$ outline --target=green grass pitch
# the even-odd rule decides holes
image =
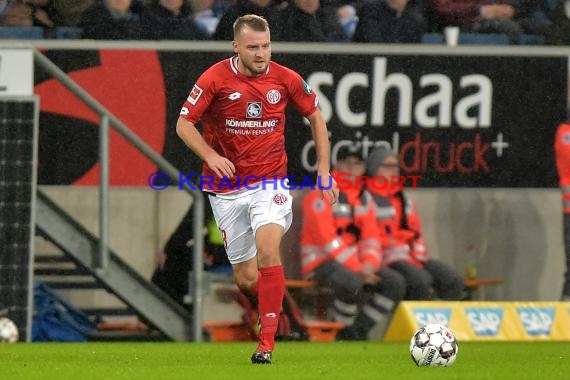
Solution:
[[[268,380],[325,379],[417,379],[421,380],[434,379],[570,379],[570,343],[566,342],[467,342],[461,343],[457,360],[452,367],[416,367],[409,356],[407,343],[360,342],[356,343],[307,343],[279,342],[274,352],[273,365],[253,365],[248,361],[256,345],[252,343],[96,343],[74,344],[0,344],[0,379],[106,379],[197,379]]]

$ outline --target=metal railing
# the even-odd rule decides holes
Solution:
[[[171,178],[178,178],[179,171],[165,159],[148,145],[136,134],[50,60],[40,52],[34,49],[34,61],[62,84],[96,113],[100,116],[99,147],[100,181],[99,190],[99,256],[95,266],[101,269],[106,268],[109,260],[109,235],[108,231],[109,221],[109,127],[115,130]],[[204,196],[200,190],[193,190],[186,182],[183,187],[193,198],[193,228],[194,244],[193,249],[192,294],[193,311],[192,330],[194,341],[201,342],[202,338],[203,280],[204,280],[202,255],[203,249],[203,237],[202,230],[204,223]]]

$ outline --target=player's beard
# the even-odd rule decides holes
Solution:
[[[252,74],[256,75],[260,75],[266,72],[270,59],[269,57],[268,59],[263,61],[264,62],[256,62],[255,60],[250,64],[245,64],[245,62],[244,61],[244,65]]]

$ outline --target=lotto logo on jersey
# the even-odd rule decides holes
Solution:
[[[262,103],[260,102],[248,102],[246,114],[247,119],[248,118],[261,118],[262,116]]]
[[[190,94],[187,99],[190,104],[195,105],[199,99],[203,92],[203,89],[202,89],[197,85],[195,83]]]
[[[562,143],[566,145],[569,144],[570,144],[570,132],[565,132],[562,137]]]

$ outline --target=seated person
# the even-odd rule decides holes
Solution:
[[[420,218],[417,212],[414,202],[407,198],[401,187],[392,183],[384,189],[378,189],[383,186],[371,185],[377,182],[369,182],[368,190],[372,195],[376,211],[377,224],[381,239],[385,264],[403,275],[406,281],[406,300],[427,300],[432,298],[432,288],[437,298],[448,300],[459,300],[464,298],[464,279],[449,265],[441,261],[429,258],[423,238]],[[371,152],[367,159],[366,166],[366,175],[370,177],[379,176],[388,180],[400,174],[398,155],[385,148],[381,147]]]
[[[162,251],[158,252],[156,266],[151,281],[180,304],[184,306],[184,297],[189,293],[189,274],[193,267],[193,207],[190,207],[175,230],[169,238]],[[214,220],[209,202],[205,202],[205,221],[207,229],[204,244],[204,270],[231,273],[231,267],[224,248],[223,240]]]
[[[553,15],[553,22],[547,30],[546,33],[546,44],[551,45],[570,45],[570,0],[562,0],[555,9]]]
[[[99,0],[51,0],[50,6],[51,10],[50,14],[56,26],[76,27],[83,13],[95,3]]]
[[[346,37],[335,7],[321,4],[321,0],[292,0],[288,5],[281,13],[282,24],[277,26],[278,30],[275,40],[284,41],[313,42],[324,42],[345,41]]]
[[[202,40],[207,39],[208,35],[197,26],[192,16],[190,5],[184,0],[154,0],[147,9],[143,22],[145,28],[149,39],[166,40]]]
[[[434,22],[442,29],[449,25],[459,26],[463,32],[474,33],[492,33],[505,34],[508,36],[511,43],[517,43],[522,30],[521,26],[516,22],[515,17],[519,11],[519,2],[514,0],[427,0],[429,10],[434,16]]]
[[[107,40],[139,40],[147,38],[142,22],[144,10],[143,5],[136,0],[101,0],[85,11],[80,20],[78,27],[82,28],[82,38],[86,39]]]
[[[0,3],[0,26],[7,26],[28,27],[37,26],[45,28],[52,28],[54,24],[43,7],[48,5],[49,0],[2,0]]]
[[[237,18],[247,14],[253,14],[264,17],[268,22],[271,27],[271,37],[274,41],[279,34],[279,24],[281,19],[279,6],[275,0],[236,0],[234,5],[232,6],[222,15],[220,20],[212,37],[213,40],[220,40],[229,41],[233,40],[233,24]]]
[[[516,20],[521,26],[523,32],[527,34],[544,35],[552,24],[552,20],[550,18],[551,11],[546,0],[520,0],[519,11],[516,16]]]
[[[364,173],[365,164],[359,153],[346,149],[338,154],[333,176],[342,176],[343,181],[351,181],[352,188],[341,188],[338,202],[332,205],[322,199],[318,189],[310,191],[303,199],[303,222],[300,242],[301,250],[302,272],[305,277],[312,278],[320,285],[331,288],[335,296],[330,311],[332,319],[345,324],[346,328],[338,333],[337,340],[365,340],[370,330],[378,323],[382,323],[386,326],[392,312],[404,295],[405,287],[404,278],[395,270],[382,266],[382,258],[373,205],[370,194],[356,187],[355,177]],[[361,305],[361,298],[365,292],[370,293],[365,304]]]
[[[353,38],[353,42],[393,43],[417,43],[421,42],[422,35],[427,31],[427,25],[423,15],[422,10],[415,0],[365,0],[362,5],[358,15],[359,21]]]
[[[191,0],[194,20],[199,28],[209,37],[213,35],[222,16],[229,7],[229,2],[222,0]]]

